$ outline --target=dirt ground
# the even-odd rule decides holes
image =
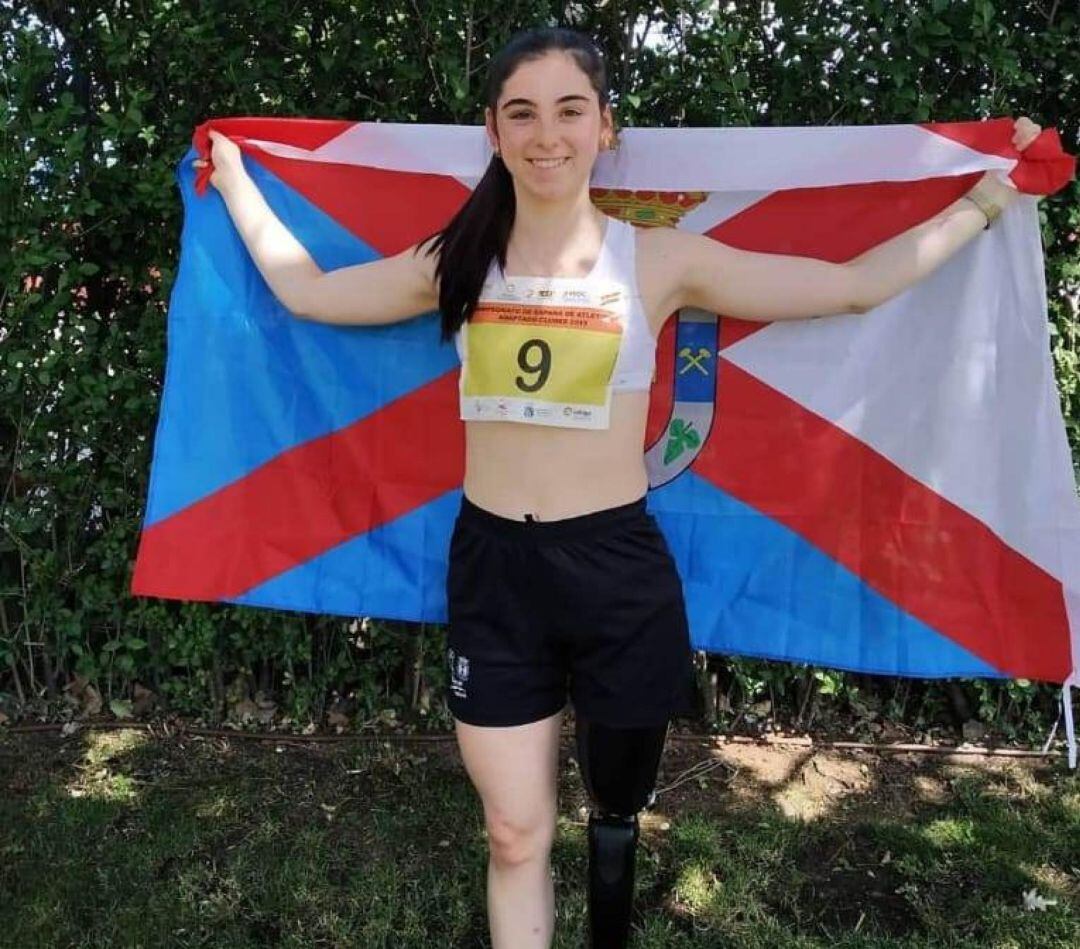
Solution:
[[[700,813],[760,810],[767,802],[787,818],[809,821],[842,814],[847,819],[910,819],[919,808],[945,802],[954,781],[966,774],[990,776],[1022,796],[1064,766],[1053,757],[989,757],[958,753],[880,752],[770,741],[726,740],[672,729],[666,742],[657,779],[657,803],[642,817],[643,830],[665,813],[687,809]],[[0,789],[22,793],[46,775],[79,765],[73,758],[83,746],[87,728],[65,738],[56,731],[25,733],[0,729]],[[378,743],[388,759],[398,755],[409,764],[423,758],[454,770],[463,768],[453,734],[433,740],[414,740],[388,735]],[[370,744],[370,740],[308,741],[302,736],[282,734],[269,738],[269,743],[286,746],[309,766],[324,758],[327,765],[344,750]],[[560,795],[565,806],[575,803],[580,789],[572,721],[563,730],[560,748]],[[273,745],[237,734],[227,739],[233,755],[258,755]],[[163,767],[176,740],[185,745],[196,736],[180,731],[160,743]]]

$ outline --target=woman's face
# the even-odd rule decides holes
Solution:
[[[505,82],[494,111],[489,107],[484,111],[487,131],[493,149],[498,149],[518,188],[525,188],[543,198],[565,197],[587,187],[592,168],[599,150],[609,147],[613,130],[611,110],[607,107],[601,112],[597,95],[588,78],[568,53],[552,51],[539,58],[521,63]]]

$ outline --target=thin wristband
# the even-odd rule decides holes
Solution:
[[[962,197],[966,198],[976,205],[983,214],[986,219],[986,223],[983,229],[988,229],[992,223],[1001,212],[1001,208],[996,204],[986,199],[976,197],[972,191],[964,194]]]

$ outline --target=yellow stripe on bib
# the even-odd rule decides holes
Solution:
[[[602,406],[608,402],[608,390],[618,355],[623,328],[617,314],[605,309],[499,303],[483,303],[474,311],[466,336],[467,356],[463,390],[465,396],[528,398],[534,402]]]

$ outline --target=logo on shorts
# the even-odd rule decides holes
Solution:
[[[467,698],[465,687],[469,674],[469,661],[467,657],[455,653],[453,649],[448,649],[448,664],[451,677],[450,689],[458,698]]]

